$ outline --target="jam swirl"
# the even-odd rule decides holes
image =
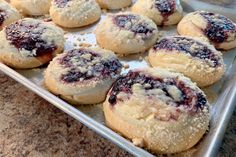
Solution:
[[[204,95],[200,92],[198,92],[189,87],[182,81],[177,78],[167,78],[163,79],[161,78],[153,77],[147,74],[142,74],[138,72],[129,71],[125,76],[121,76],[114,84],[109,94],[109,98],[108,101],[112,106],[116,105],[118,101],[122,101],[124,100],[120,100],[117,96],[120,92],[123,92],[127,94],[127,95],[131,95],[133,92],[131,87],[135,84],[141,84],[144,88],[146,92],[153,89],[160,89],[164,92],[166,96],[172,98],[166,102],[168,105],[172,105],[176,107],[178,107],[182,106],[186,109],[193,112],[197,112],[200,109],[204,109],[202,108],[206,105],[207,101]],[[171,97],[171,95],[168,90],[168,86],[176,86],[181,92],[181,99],[177,100],[176,99]],[[149,84],[149,86],[145,86],[145,84]],[[151,95],[149,96],[154,96],[155,98],[155,95]]]
[[[54,0],[54,1],[57,6],[57,7],[62,8],[64,8],[67,4],[69,1],[72,1],[70,0]]]
[[[121,70],[122,66],[122,65],[117,58],[106,59],[102,59],[101,55],[90,50],[82,49],[77,49],[66,52],[68,53],[64,57],[59,59],[59,63],[64,67],[66,68],[70,68],[70,69],[67,73],[62,75],[61,78],[62,81],[67,83],[71,83],[88,80],[93,79],[103,79],[108,77],[112,77],[118,75]]]
[[[212,64],[209,64],[210,66],[215,67],[219,66],[222,64],[218,61],[220,61],[220,57],[217,55],[210,49],[205,45],[193,39],[184,37],[172,37],[170,38],[164,38],[156,43],[153,48],[155,50],[159,50],[164,49],[169,51],[167,52],[170,52],[174,50],[180,51],[192,55],[190,56],[195,57],[204,60],[210,60]]]
[[[114,17],[114,23],[119,27],[123,29],[129,30],[135,33],[136,34],[146,34],[144,35],[152,34],[155,29],[155,28],[152,27],[147,23],[140,21],[140,17],[133,15],[118,15]]]
[[[2,25],[6,17],[6,12],[0,9],[0,27]]]
[[[18,21],[6,27],[6,36],[7,40],[9,40],[11,44],[15,46],[17,49],[22,50],[26,50],[32,52],[26,56],[29,57],[38,57],[47,54],[53,53],[57,48],[57,46],[53,44],[49,44],[44,40],[42,39],[42,35],[46,28],[40,28],[40,23],[35,24],[27,23],[27,21],[26,21],[20,20],[22,21]]]
[[[227,41],[228,38],[230,33],[235,34],[236,37],[236,27],[231,20],[230,20],[226,17],[225,16],[212,13],[208,12],[200,12],[200,15],[206,19],[207,21],[207,25],[206,29],[203,30],[204,33],[212,42],[217,43],[221,43],[225,41]]]

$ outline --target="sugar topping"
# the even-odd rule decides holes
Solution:
[[[217,50],[210,49],[209,46],[192,38],[177,36],[173,37],[167,37],[162,39],[155,44],[153,48],[158,54],[158,51],[156,50],[163,50],[161,49],[167,50],[169,50],[165,52],[170,53],[174,50],[188,54],[195,58],[197,58],[205,61],[212,67],[217,67],[223,64],[222,58],[217,51]]]
[[[62,8],[64,8],[67,4],[69,1],[72,1],[70,0],[54,0],[54,1],[57,6],[57,7]]]
[[[58,59],[59,63],[65,68],[69,69],[66,73],[61,76],[61,80],[67,83],[71,83],[84,81],[93,79],[97,80],[106,78],[111,77],[117,77],[121,70],[122,66],[122,65],[116,57],[112,54],[107,54],[99,53],[95,51],[90,49],[81,48],[79,49],[75,49],[70,51],[65,55],[61,58]]]

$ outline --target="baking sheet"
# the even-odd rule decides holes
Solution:
[[[96,105],[78,106],[72,106],[64,101],[48,92],[44,87],[43,80],[43,73],[46,67],[46,66],[29,70],[13,70],[6,66],[0,63],[0,70],[1,70],[36,93],[56,106],[76,119],[80,121],[93,130],[112,141],[135,156],[152,156],[150,153],[140,148],[136,147],[130,142],[114,132],[105,126],[103,113],[101,104]],[[214,156],[217,152],[220,143],[223,137],[226,126],[234,108],[235,104],[233,103],[236,92],[235,84],[236,80],[236,63],[234,59],[236,55],[236,49],[224,53],[224,61],[227,67],[227,71],[222,79],[215,84],[207,88],[203,89],[207,95],[208,99],[212,106],[211,111],[211,115],[212,117],[209,131],[198,145],[186,152],[174,155],[172,156]],[[76,47],[85,46],[96,46],[96,41],[93,32],[97,24],[88,27],[77,29],[66,29],[65,38],[66,36],[65,51],[70,50]],[[147,53],[123,57],[119,57],[123,64],[128,64],[129,68],[122,71],[124,73],[131,69],[145,67],[149,66],[146,57]],[[172,27],[158,28],[163,36],[172,35],[176,34],[175,26],[170,26]],[[101,19],[101,21],[104,17],[104,14]]]

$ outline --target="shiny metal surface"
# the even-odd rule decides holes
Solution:
[[[101,104],[84,106],[73,106],[65,102],[52,94],[45,89],[43,83],[43,74],[45,67],[28,70],[14,70],[1,63],[0,64],[0,70],[2,71],[34,92],[68,114],[84,124],[99,134],[108,139],[127,151],[136,156],[151,157],[153,155],[143,149],[136,147],[132,143],[105,126],[105,122]],[[224,54],[224,60],[227,67],[227,72],[221,80],[212,86],[203,89],[208,97],[208,99],[212,105],[211,110],[211,122],[209,131],[197,146],[185,153],[176,154],[180,156],[187,154],[191,154],[191,156],[203,157],[215,156],[224,135],[225,129],[235,107],[236,85],[236,62],[234,59],[236,55],[236,50],[235,49]],[[68,29],[65,35],[66,39],[65,48],[67,50],[87,44],[95,45],[96,43],[95,37],[93,33],[96,24],[92,26],[80,29]],[[149,66],[145,58],[147,53],[143,54],[133,55],[126,57],[120,57],[121,62],[129,65],[129,69],[123,69],[123,73],[127,72],[130,69],[146,67]],[[175,27],[169,27],[165,28],[159,28],[163,35],[163,36],[176,34]],[[187,10],[193,10],[190,6]]]

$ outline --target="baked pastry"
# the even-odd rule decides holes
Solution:
[[[180,22],[177,27],[177,30],[180,35],[184,35],[200,37],[205,37],[218,49],[228,50],[233,48],[236,47],[236,26],[231,20],[226,17],[222,15],[217,14],[204,11],[195,11],[197,12],[190,13],[185,16]]]
[[[214,83],[220,79],[224,73],[225,67],[224,69],[224,65],[223,58],[221,52],[217,51],[213,46],[206,42],[204,42],[198,39],[185,36],[173,36],[171,37],[164,37],[153,46],[149,51],[149,56],[148,56],[150,64],[155,67],[158,67],[170,69],[174,71],[183,73],[187,77],[191,78],[192,81],[197,83],[197,85],[201,87],[210,85]]]
[[[35,16],[48,14],[49,13],[49,9],[51,4],[51,0],[12,0],[10,1],[12,5],[18,9],[22,14],[26,15],[30,15]]]
[[[7,1],[1,0],[0,1],[0,29],[1,31],[3,27],[8,25],[13,22],[18,20],[22,17],[18,11],[13,7],[6,2]]]
[[[97,41],[97,42],[100,46],[113,51],[119,54],[129,54],[143,52],[150,48],[155,42],[157,40],[158,36],[158,30],[154,22],[148,18],[144,16],[128,12],[124,12],[126,13],[109,14],[97,27],[95,33]]]
[[[4,63],[12,67],[17,68],[32,68],[40,66],[50,61],[55,55],[63,50],[64,44],[64,33],[61,29],[54,25],[50,23],[42,22],[44,21],[28,18],[23,19],[13,23],[4,28],[0,33],[0,60]]]
[[[109,92],[106,100],[103,106],[107,125],[133,141],[134,145],[142,146],[150,150],[155,153],[162,153],[166,154],[179,152],[190,148],[196,144],[202,137],[208,128],[209,122],[209,105],[203,92],[192,82],[181,74],[171,72],[157,68],[149,68],[145,69],[131,71],[117,80]]]
[[[157,25],[174,25],[178,23],[181,19],[183,16],[183,11],[182,7],[179,2],[180,1],[172,0],[138,0],[134,5],[132,8],[132,11],[148,17],[154,21]]]
[[[80,27],[88,25],[98,21],[101,15],[101,10],[99,6],[96,2],[95,0],[52,0],[52,4],[50,10],[50,14],[52,18],[53,22],[61,26],[71,28],[76,27]]]
[[[94,104],[99,103],[105,100],[106,95],[112,84],[116,80],[120,74],[122,67],[122,65],[114,54],[113,52],[99,48],[78,48],[70,51],[66,53],[61,54],[54,58],[46,70],[45,75],[45,84],[48,89],[53,93],[59,96],[73,104]]]
[[[132,4],[132,0],[96,0],[100,6],[101,8],[106,9],[119,9],[130,6]]]

